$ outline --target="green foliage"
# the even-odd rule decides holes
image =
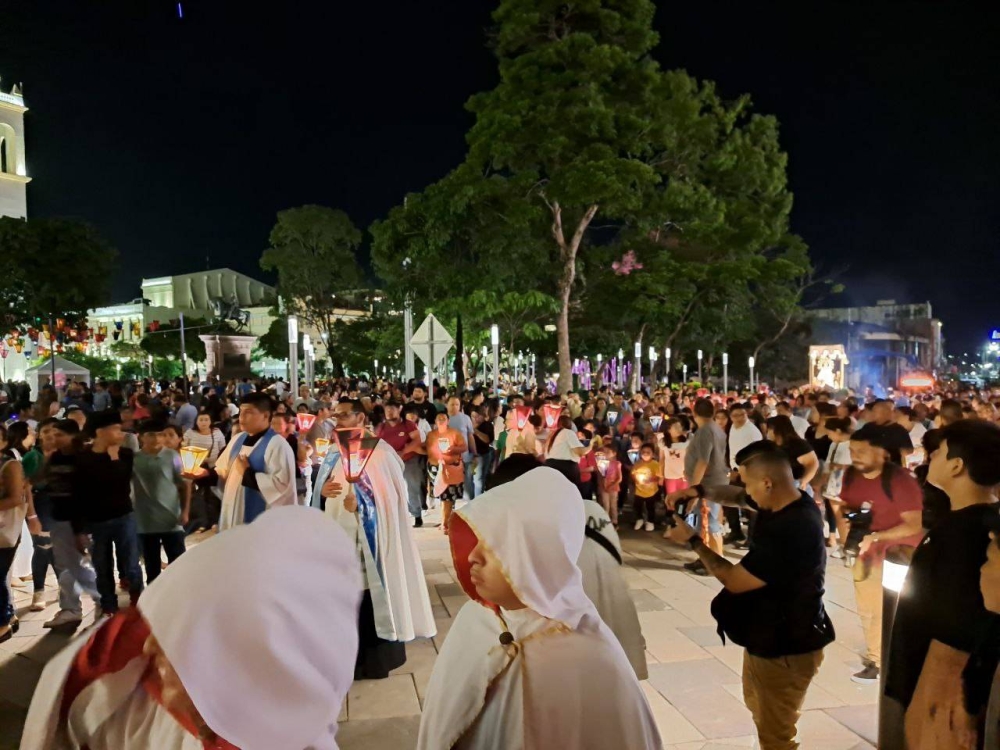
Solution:
[[[290,352],[287,320],[283,318],[276,318],[272,320],[269,330],[257,339],[255,346],[256,351],[271,359],[283,360],[288,358]],[[301,358],[301,333],[299,342],[299,354]]]
[[[278,290],[286,314],[295,314],[308,326],[329,334],[340,311],[346,306],[348,294],[362,286],[363,273],[354,254],[363,236],[343,211],[312,205],[281,211],[270,235],[270,247],[264,251],[260,263],[264,270],[276,271],[278,275]]]
[[[108,303],[117,254],[92,226],[79,222],[65,219],[34,219],[30,222],[3,216],[0,220],[0,257],[5,261],[0,286],[0,305],[5,312],[6,324],[24,327],[47,322],[50,316],[77,322],[85,316],[87,309]]]

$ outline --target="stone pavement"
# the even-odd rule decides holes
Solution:
[[[638,610],[647,646],[650,677],[643,685],[668,750],[736,750],[756,747],[754,727],[741,695],[741,649],[721,645],[708,605],[720,586],[715,580],[687,574],[680,566],[694,556],[662,540],[659,532],[634,532],[621,524],[625,556],[625,576]],[[342,750],[404,750],[414,747],[426,688],[437,652],[466,597],[457,583],[446,539],[436,526],[415,530],[438,627],[438,636],[407,645],[407,663],[386,680],[359,682],[352,687],[341,713],[338,739]],[[863,638],[856,612],[850,572],[836,560],[829,561],[826,602],[839,637],[826,649],[824,663],[808,694],[798,733],[803,750],[871,750],[876,743],[877,687],[856,685],[849,678],[859,667]],[[29,613],[30,589],[15,589],[15,598],[22,622],[19,634],[0,646],[0,750],[15,750],[31,694],[45,662],[64,645],[68,637],[43,630],[41,626],[57,610],[54,604],[42,613]],[[49,580],[50,598],[55,599],[55,581]]]

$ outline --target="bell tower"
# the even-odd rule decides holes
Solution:
[[[27,218],[26,187],[31,178],[27,177],[24,132],[24,113],[28,111],[24,104],[21,87],[15,84],[8,94],[0,86],[0,216]]]

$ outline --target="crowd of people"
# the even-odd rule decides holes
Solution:
[[[647,674],[642,630],[621,572],[621,522],[634,534],[656,533],[695,552],[689,572],[718,578],[724,587],[711,605],[721,639],[745,648],[742,689],[764,749],[794,748],[799,710],[835,631],[822,603],[828,564],[850,565],[866,645],[857,682],[883,682],[886,694],[903,705],[910,748],[999,748],[1000,550],[996,489],[1000,484],[1000,400],[985,392],[937,393],[887,400],[805,389],[752,395],[667,388],[628,395],[607,386],[558,396],[529,388],[503,393],[411,383],[336,381],[291,388],[284,380],[201,384],[188,393],[180,382],[71,384],[62,395],[47,387],[33,403],[23,390],[0,396],[0,571],[11,585],[33,585],[32,611],[46,610],[45,579],[51,567],[59,583],[59,609],[45,627],[72,631],[82,623],[82,594],[96,602],[99,633],[73,642],[87,656],[52,661],[29,718],[30,747],[104,747],[141,714],[151,747],[180,747],[191,736],[235,747],[267,747],[253,733],[258,719],[214,694],[203,669],[237,670],[178,638],[175,629],[227,615],[213,605],[182,626],[167,613],[191,578],[261,575],[237,588],[256,604],[232,604],[252,631],[246,646],[263,652],[260,668],[287,659],[279,681],[292,698],[313,686],[320,695],[340,696],[324,711],[303,700],[302,746],[331,747],[345,682],[343,649],[352,650],[353,679],[381,679],[406,661],[405,643],[437,632],[411,527],[434,518],[449,539],[459,581],[471,600],[458,615],[438,658],[425,701],[419,747],[661,747],[639,683]],[[84,721],[87,684],[109,679],[125,666],[120,650],[158,665],[151,677],[135,679],[96,724]],[[294,561],[287,578],[303,578],[352,611],[327,615],[352,621],[358,642],[322,642],[320,612],[300,581],[288,591],[259,590]],[[910,563],[887,653],[883,655],[883,567],[903,548]],[[19,628],[8,585],[0,594],[0,642]],[[186,472],[180,454],[187,446],[203,449],[202,467]],[[331,582],[317,567],[325,555],[346,572]],[[612,710],[567,716],[567,707],[608,703]],[[210,634],[198,648],[233,652]],[[119,611],[119,591],[136,605]],[[296,672],[295,660],[318,665]]]

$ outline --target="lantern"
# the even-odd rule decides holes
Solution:
[[[520,430],[525,429],[532,412],[531,406],[517,406],[515,409],[515,415],[517,427]]]
[[[612,427],[616,426],[619,418],[620,414],[617,410],[610,410],[606,412],[606,417],[608,425]]]
[[[298,413],[296,416],[296,421],[299,432],[304,433],[308,432],[312,427],[316,419],[316,415],[305,413]]]
[[[631,463],[635,463],[639,460],[640,452],[639,450],[630,449],[626,452]]]
[[[379,441],[377,437],[366,435],[363,427],[335,429],[335,434],[341,454],[343,458],[345,477],[349,483],[355,483],[360,479],[368,460]]]
[[[650,470],[643,468],[634,472],[635,479],[640,484],[645,485],[653,481],[652,474]]]
[[[317,438],[314,443],[314,449],[318,458],[325,458],[329,448],[330,440],[325,438]]]
[[[596,465],[599,472],[601,476],[605,476],[608,467],[610,462],[608,458],[602,455],[596,458]]]
[[[160,328],[160,324],[158,320],[153,320],[148,327],[151,332],[156,332]]]
[[[543,414],[546,428],[551,429],[555,427],[558,422],[562,409],[560,405],[546,404],[543,407]]]
[[[65,319],[61,318],[57,318],[55,322],[56,324],[56,328],[58,329],[62,329],[65,327],[66,323]]]
[[[660,426],[662,423],[663,419],[661,415],[654,415],[650,417],[650,423],[653,430],[655,431],[659,430]]]
[[[209,452],[207,448],[195,446],[186,446],[179,449],[184,474],[189,475],[193,475],[197,473]]]
[[[447,454],[450,449],[452,444],[450,438],[439,438],[437,442],[439,450],[442,454]]]

